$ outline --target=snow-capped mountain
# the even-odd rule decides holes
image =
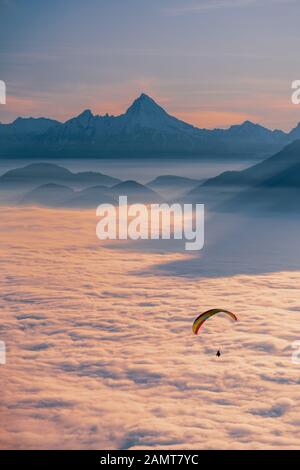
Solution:
[[[247,121],[240,125],[235,125],[227,129],[220,129],[210,130],[197,128],[170,115],[150,97],[143,93],[129,107],[125,113],[118,116],[105,115],[94,115],[91,110],[87,110],[63,123],[45,118],[19,118],[11,124],[0,124],[0,157],[38,157],[42,154],[48,158],[74,157],[87,158],[134,156],[134,157],[159,156],[184,157],[190,155],[208,158],[226,158],[230,157],[245,158],[264,158],[278,151],[286,144],[300,137],[300,125],[288,134],[278,130],[273,131],[254,123]]]

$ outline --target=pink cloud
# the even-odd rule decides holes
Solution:
[[[291,272],[207,278],[186,278],[152,272],[152,266],[186,258],[182,253],[153,253],[106,249],[95,237],[95,215],[91,212],[62,211],[27,208],[1,208],[1,256],[2,264],[1,287],[2,337],[7,346],[7,365],[1,367],[2,385],[0,447],[17,449],[74,448],[132,448],[249,449],[296,448],[299,444],[299,367],[291,363],[291,343],[299,334],[298,310],[300,276],[298,272]],[[240,320],[234,327],[224,330],[219,322],[211,322],[200,337],[192,335],[191,325],[200,308],[223,304],[237,312]],[[219,360],[215,355],[216,348],[221,348],[223,353]]]

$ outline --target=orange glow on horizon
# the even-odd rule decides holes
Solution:
[[[272,129],[280,129],[289,131],[296,126],[300,119],[299,112],[300,108],[283,99],[272,100],[271,97],[262,97],[258,102],[248,97],[238,103],[223,102],[218,105],[206,102],[198,106],[193,104],[192,108],[188,105],[174,105],[175,100],[170,99],[151,91],[147,93],[171,115],[196,127],[209,129],[220,128],[227,128],[233,125],[240,124],[247,120],[251,121]],[[130,93],[130,99],[126,93],[126,99],[122,93],[118,100],[103,99],[96,95],[82,98],[75,102],[73,97],[67,96],[57,102],[52,96],[42,96],[21,98],[13,95],[8,95],[5,107],[5,115],[0,118],[1,123],[10,123],[18,117],[44,117],[58,120],[64,122],[78,115],[86,109],[91,109],[94,115],[103,115],[107,114],[117,116],[125,113],[128,108],[137,97],[137,94]],[[281,124],[277,121],[280,115]]]

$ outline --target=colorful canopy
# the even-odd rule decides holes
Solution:
[[[211,309],[199,315],[195,320],[192,327],[194,334],[198,334],[198,332],[203,323],[209,318],[214,315],[218,313],[225,313],[231,317],[234,321],[237,321],[237,318],[235,314],[227,310],[221,309],[216,309],[218,308],[214,309]]]

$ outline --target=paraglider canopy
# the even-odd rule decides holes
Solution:
[[[217,309],[211,309],[199,315],[195,320],[192,327],[193,332],[197,335],[200,328],[205,321],[212,316],[213,316],[219,313],[224,313],[231,317],[234,321],[238,320],[235,314],[227,310],[223,309],[219,309],[215,308]]]

